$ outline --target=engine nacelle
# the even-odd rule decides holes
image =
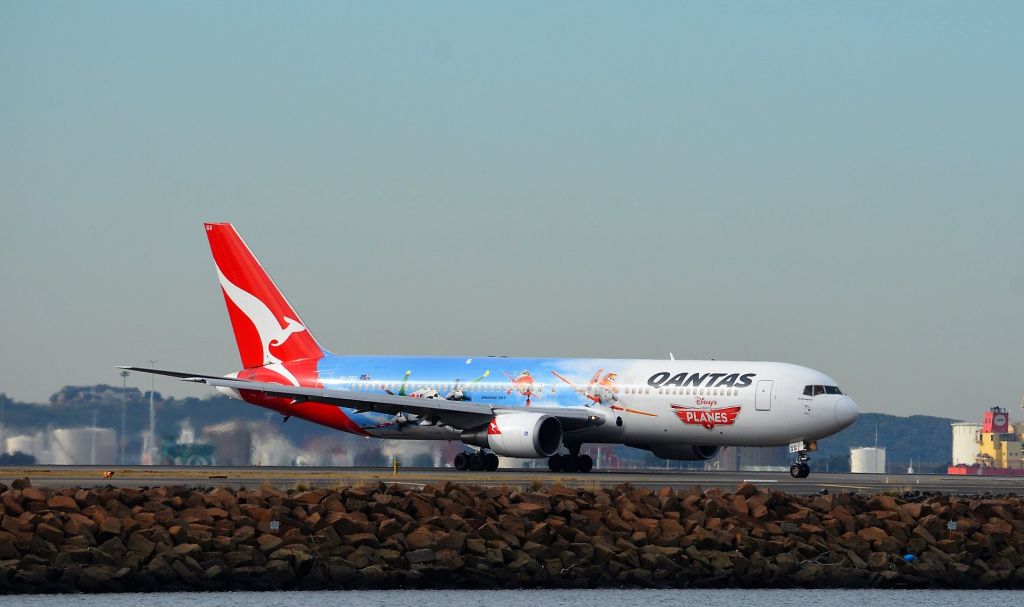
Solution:
[[[711,459],[720,452],[721,446],[702,445],[654,445],[649,447],[650,451],[659,458],[680,461],[701,461]]]
[[[462,441],[468,444],[491,449],[497,455],[509,457],[534,458],[549,457],[557,452],[562,443],[562,426],[557,418],[544,414],[523,412],[496,415],[485,428],[473,431],[464,431],[461,436]]]

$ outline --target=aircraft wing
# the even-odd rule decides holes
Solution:
[[[433,417],[450,426],[461,429],[477,428],[486,424],[497,414],[527,412],[545,414],[558,418],[564,430],[570,431],[603,424],[606,420],[599,412],[587,407],[555,407],[533,406],[528,408],[510,407],[464,401],[455,401],[321,388],[299,387],[281,384],[159,370],[140,367],[122,367],[130,370],[155,373],[179,378],[185,381],[238,390],[256,392],[267,396],[293,399],[296,403],[309,402],[323,403],[363,411],[369,411],[390,414],[409,413],[422,417]]]

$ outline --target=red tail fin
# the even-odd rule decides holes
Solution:
[[[205,227],[244,369],[277,363],[324,356],[324,352],[230,223],[205,223]]]

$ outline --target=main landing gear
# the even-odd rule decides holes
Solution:
[[[549,469],[553,472],[560,472],[573,473],[578,472],[587,473],[592,470],[594,463],[590,455],[580,455],[580,445],[569,446],[569,454],[556,454],[550,457],[548,461]]]
[[[481,451],[475,452],[461,452],[454,457],[453,464],[456,470],[463,471],[469,470],[474,471],[496,471],[499,465],[498,458],[495,454]]]

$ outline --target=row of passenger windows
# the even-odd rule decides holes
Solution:
[[[698,388],[690,388],[673,387],[669,388],[657,388],[655,393],[663,395],[700,396],[706,395],[711,396],[736,396],[740,393],[738,389],[730,388],[726,389]],[[627,394],[651,394],[651,388],[647,387],[626,387],[623,391]]]
[[[823,394],[843,394],[837,386],[819,385],[808,385],[804,387],[803,394],[806,396],[815,396]]]
[[[419,384],[409,383],[403,384],[399,383],[353,382],[344,387],[354,391],[369,391],[388,390],[396,393],[404,387],[406,394],[422,390],[435,390],[440,393],[446,393],[456,389],[457,384],[439,383]],[[656,389],[656,393],[664,395],[697,396],[739,396],[739,390],[734,388],[689,388],[673,387]],[[477,384],[458,385],[458,389],[470,393],[506,393],[510,390],[521,391],[522,387],[511,384],[481,383]],[[651,394],[651,387],[623,386],[622,393],[631,395],[646,394]],[[556,385],[534,384],[531,389],[532,393],[538,395],[548,391],[552,394],[556,393]],[[804,394],[808,394],[806,387]]]
[[[440,393],[450,392],[457,388],[464,392],[506,392],[510,390],[520,391],[524,389],[513,384],[479,383],[475,384],[421,383],[371,382],[361,381],[344,384],[342,388],[357,391],[371,391],[388,390],[396,393],[404,388],[407,394],[422,390],[435,390]],[[556,391],[554,385],[534,384],[530,389],[533,394],[540,394],[545,391],[552,393]]]
[[[722,396],[735,396],[739,395],[739,390],[734,388],[725,388],[721,389],[715,388],[674,388],[659,388],[656,393],[660,394],[683,395],[699,395]]]

